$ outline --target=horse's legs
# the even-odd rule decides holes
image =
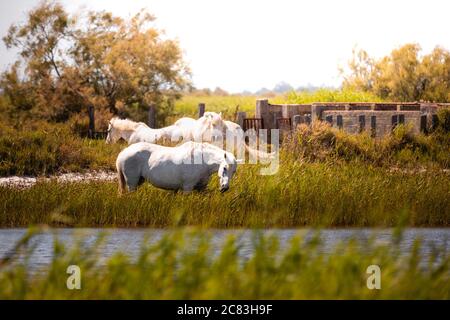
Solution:
[[[209,175],[207,178],[204,178],[202,179],[196,184],[194,189],[200,191],[204,191],[206,189],[210,179]]]
[[[130,177],[126,177],[126,183],[129,191],[135,191],[137,187],[141,184],[142,184],[140,176],[128,176]]]
[[[193,191],[195,187],[195,185],[189,184],[185,184],[187,185],[183,185],[182,189],[183,193],[189,193]]]

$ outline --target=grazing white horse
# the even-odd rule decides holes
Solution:
[[[129,146],[118,154],[116,165],[119,181],[119,192],[122,193],[127,189],[131,191],[135,190],[139,184],[146,180],[156,187],[171,190],[182,190],[186,192],[190,192],[194,190],[201,190],[206,187],[213,173],[217,172],[220,182],[220,192],[228,191],[230,182],[237,168],[237,162],[233,154],[225,151],[213,145],[207,143],[187,142],[177,147],[169,147],[142,142]]]

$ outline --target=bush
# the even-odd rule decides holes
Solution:
[[[294,157],[312,162],[323,161],[362,161],[372,165],[389,167],[390,166],[412,167],[425,166],[438,166],[444,168],[450,168],[450,140],[448,134],[438,131],[428,136],[421,134],[414,134],[408,126],[398,125],[392,134],[378,139],[372,139],[367,132],[356,134],[349,134],[342,130],[330,127],[327,122],[316,122],[312,126],[300,125],[284,142],[283,148],[292,153]]]
[[[28,128],[17,129],[5,126],[0,127],[0,175],[43,175],[50,174],[62,171],[82,171],[85,169],[114,169],[115,159],[122,145],[106,145],[103,140],[94,140],[82,139],[71,131],[69,126],[61,124],[53,125],[43,122],[29,124]]]
[[[450,108],[442,108],[438,110],[437,114],[439,122],[438,127],[441,130],[446,133],[450,133]]]

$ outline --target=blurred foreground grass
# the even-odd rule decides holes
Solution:
[[[30,236],[26,236],[16,248],[15,253],[0,264],[0,299],[450,299],[450,257],[444,248],[436,248],[426,260],[420,254],[420,241],[416,242],[411,252],[405,255],[399,246],[401,233],[394,237],[392,242],[380,245],[370,241],[362,246],[355,241],[337,244],[333,252],[323,254],[320,250],[321,243],[318,237],[306,240],[299,236],[293,238],[285,248],[280,248],[278,239],[273,236],[264,236],[256,231],[252,234],[254,253],[246,259],[239,255],[239,245],[235,237],[231,236],[222,243],[218,252],[212,248],[210,235],[201,231],[189,229],[174,229],[154,244],[143,245],[137,259],[132,261],[125,253],[117,253],[106,261],[106,265],[99,266],[98,249],[102,243],[101,239],[88,249],[80,244],[70,249],[55,241],[52,263],[47,268],[31,273],[26,260],[15,261],[16,256],[31,257]],[[81,271],[81,290],[67,290],[66,283],[68,276],[66,268],[70,265],[78,265]],[[369,265],[378,265],[381,270],[381,290],[368,290],[367,280],[370,275],[366,271]]]

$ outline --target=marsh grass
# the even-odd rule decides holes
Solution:
[[[305,104],[317,102],[379,102],[384,101],[372,93],[365,92],[346,89],[332,89],[322,88],[317,90],[309,92],[310,91],[302,91],[298,92],[292,91],[283,96],[274,97],[277,103],[283,103],[284,99],[285,103],[298,104]]]
[[[172,121],[183,116],[197,117],[198,113],[198,103],[206,103],[206,111],[222,112],[224,118],[234,120],[236,111],[246,111],[248,117],[254,116],[256,101],[259,98],[268,98],[271,103],[278,104],[305,104],[317,102],[381,102],[380,98],[372,94],[349,90],[326,89],[324,88],[314,91],[302,91],[296,92],[294,91],[283,94],[276,95],[271,92],[268,96],[246,95],[238,95],[240,94],[218,96],[220,95],[200,95],[196,94],[186,95],[176,102],[174,108],[174,114],[170,117]]]
[[[237,111],[244,111],[248,113],[248,117],[254,114],[257,97],[253,96],[230,95],[226,96],[204,95],[186,95],[176,102],[174,108],[174,113],[171,118],[175,120],[184,116],[188,116],[196,118],[198,115],[198,103],[206,103],[206,111],[221,112],[224,118],[234,120],[236,110]]]
[[[43,122],[38,125],[38,128],[23,128],[19,129],[6,126],[0,126],[0,176],[15,175],[43,175],[52,174],[58,172],[79,172],[87,169],[96,170],[113,170],[116,156],[124,145],[120,144],[108,145],[102,140],[93,140],[81,138],[71,131],[69,125],[57,124],[48,124]]]
[[[385,244],[377,244],[372,240],[361,244],[354,240],[338,243],[332,252],[323,253],[319,236],[308,240],[299,236],[293,237],[283,249],[275,236],[265,236],[255,231],[252,236],[253,255],[244,258],[240,254],[240,246],[236,236],[230,236],[215,248],[211,243],[211,234],[202,231],[185,229],[174,229],[153,244],[143,244],[137,259],[132,259],[124,252],[117,253],[106,261],[106,265],[99,265],[97,252],[102,243],[101,239],[88,248],[82,246],[82,242],[68,249],[56,240],[51,265],[37,272],[28,268],[26,257],[32,255],[28,243],[32,236],[27,235],[10,259],[0,265],[0,299],[7,299],[450,299],[450,257],[444,248],[436,248],[426,259],[421,253],[421,243],[417,240],[409,254],[401,254],[400,241],[395,241]],[[67,290],[67,266],[75,264],[81,268],[81,290]],[[366,284],[369,276],[366,272],[369,265],[378,265],[381,270],[381,290],[369,290]],[[25,259],[20,262],[15,259],[20,253]]]
[[[140,226],[167,227],[181,225],[190,225],[219,228],[242,227],[291,227],[308,225],[321,226],[393,226],[403,219],[409,226],[448,226],[450,221],[450,174],[441,170],[428,170],[421,172],[395,171],[369,166],[361,162],[343,163],[306,163],[283,158],[279,172],[272,176],[259,176],[259,167],[254,165],[241,165],[232,181],[230,190],[223,194],[219,192],[217,177],[213,178],[206,191],[187,194],[161,190],[146,183],[135,192],[119,196],[116,183],[110,182],[69,183],[41,182],[28,189],[18,190],[0,187],[0,227],[16,227],[37,224],[47,224],[55,226],[107,226],[136,227]]]
[[[156,189],[147,183],[137,191],[120,197],[117,193],[117,184],[112,182],[59,183],[55,180],[40,182],[29,189],[19,190],[0,187],[0,227],[16,227],[42,223],[57,226],[114,226],[131,227],[144,226],[165,227],[177,225],[191,225],[222,228],[237,227],[291,227],[308,225],[321,226],[392,226],[402,219],[410,226],[449,226],[450,219],[450,137],[448,132],[442,131],[427,136],[411,134],[407,127],[399,126],[392,135],[375,140],[365,134],[351,135],[320,122],[311,128],[302,126],[285,139],[281,150],[279,171],[271,176],[259,175],[260,165],[240,165],[228,193],[220,194],[215,175],[205,192],[194,192],[189,195]],[[65,128],[53,127],[51,132],[24,132],[0,138],[2,160],[0,166],[2,173],[45,174],[63,170],[72,171],[101,168],[113,168],[116,156],[123,145],[107,145],[102,141],[80,139],[68,133]]]
[[[450,168],[450,131],[439,130],[429,135],[415,134],[410,127],[401,125],[396,127],[391,134],[377,139],[370,138],[369,133],[349,134],[342,130],[335,128],[331,128],[326,122],[316,122],[311,126],[301,125],[283,141],[283,146],[294,159],[302,159],[309,162],[340,161],[350,162],[355,160],[363,162],[370,166],[385,167],[394,167],[418,169],[429,168]]]

